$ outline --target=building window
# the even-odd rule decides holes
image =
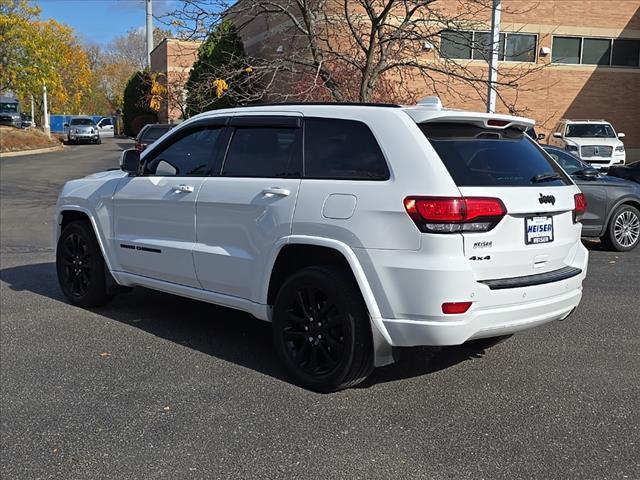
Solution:
[[[582,62],[583,64],[604,65],[608,65],[610,60],[611,50],[611,41],[608,39],[585,38],[583,42],[583,47]]]
[[[472,59],[472,54],[473,32],[444,31],[441,35],[441,56],[454,59]]]
[[[552,56],[552,63],[579,64],[581,55],[581,38],[567,37],[553,37]]]
[[[567,37],[557,36],[553,38],[552,53],[552,63],[596,65],[631,67],[638,67],[640,63],[640,40],[630,39],[585,38],[579,37]]]
[[[489,61],[491,54],[491,43],[492,37],[490,32],[476,32],[442,31],[441,36],[441,45],[440,52],[442,57],[454,59],[472,59]],[[536,54],[537,36],[533,34],[509,33],[500,33],[500,37],[498,49],[498,61],[536,62]]]
[[[616,66],[637,67],[639,66],[640,56],[640,40],[613,39],[612,65]]]

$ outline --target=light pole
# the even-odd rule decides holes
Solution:
[[[47,90],[46,85],[43,85],[43,129],[45,134],[50,137],[50,127],[49,122],[48,109]]]
[[[151,52],[153,49],[153,23],[152,4],[152,0],[146,0],[146,38],[147,60],[147,68],[151,71]]]
[[[488,88],[486,110],[489,113],[494,113],[496,104],[496,85],[498,73],[498,54],[500,42],[500,20],[501,0],[493,0],[491,23],[491,55],[489,61],[488,84]]]

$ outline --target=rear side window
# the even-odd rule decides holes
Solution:
[[[266,127],[235,128],[222,170],[222,176],[243,177],[276,177],[299,176],[297,165],[299,165],[300,149],[299,135],[300,129],[296,128]]]
[[[168,127],[150,127],[142,133],[141,137],[144,141],[148,141],[149,143],[153,142],[158,139],[168,131],[171,129]]]
[[[428,123],[418,125],[442,160],[457,186],[559,186],[571,184],[570,180],[558,165],[548,158],[536,144],[523,132],[513,127],[499,130],[484,128],[468,124],[446,123]]]
[[[359,121],[335,119],[313,118],[306,118],[304,129],[304,172],[305,178],[326,179],[371,180],[388,180],[389,172],[385,159],[375,138],[367,125]]]

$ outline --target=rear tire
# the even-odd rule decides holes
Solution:
[[[107,290],[107,271],[101,251],[92,228],[88,221],[75,221],[68,224],[63,230],[57,244],[56,255],[56,262],[57,274],[60,286],[66,298],[74,305],[82,307],[93,307],[103,305],[109,301],[113,295]]]
[[[331,392],[350,387],[362,382],[373,371],[373,349],[369,315],[359,290],[352,279],[341,269],[330,266],[313,266],[302,269],[288,278],[278,292],[273,311],[273,335],[276,351],[291,378],[299,385],[318,392]]]
[[[601,239],[606,248],[617,251],[629,251],[635,248],[640,242],[640,212],[634,207],[630,205],[620,205],[610,217],[606,233]]]

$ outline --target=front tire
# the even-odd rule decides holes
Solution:
[[[634,207],[630,205],[622,205],[616,209],[609,221],[606,233],[601,239],[604,245],[609,249],[620,251],[629,251],[635,248],[640,242],[640,212]]]
[[[91,225],[86,221],[75,221],[68,224],[63,230],[57,244],[56,255],[56,262],[57,274],[60,286],[66,298],[74,305],[82,307],[93,307],[102,305],[108,302],[113,296],[108,293],[106,278],[106,267],[102,254]]]
[[[273,313],[273,333],[275,348],[288,373],[295,382],[304,387],[319,392],[331,392],[350,387],[362,382],[373,370],[373,354],[370,319],[359,290],[352,279],[339,268],[328,266],[315,266],[302,269],[287,279],[277,295]]]

